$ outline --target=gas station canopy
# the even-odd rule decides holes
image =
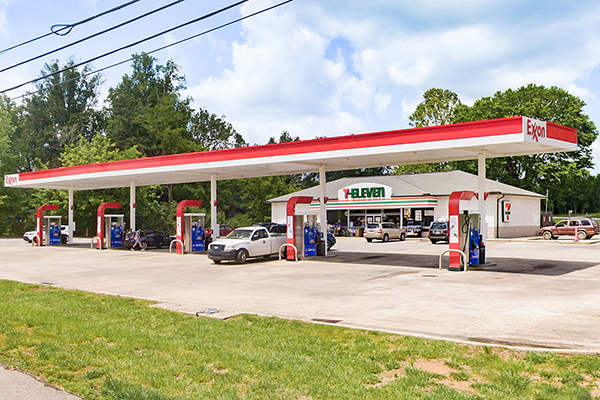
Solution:
[[[123,187],[129,187],[134,181],[136,186],[208,181],[215,178],[219,180],[305,173],[318,171],[323,168],[328,171],[395,165],[476,159],[482,155],[487,158],[570,151],[577,150],[577,130],[549,122],[540,121],[525,117],[510,117],[506,118],[447,125],[342,136],[285,143],[144,158],[35,171],[5,176],[5,186],[12,187],[84,190]]]

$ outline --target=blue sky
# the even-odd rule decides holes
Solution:
[[[409,127],[408,118],[428,88],[438,87],[455,91],[464,103],[470,104],[478,98],[531,83],[561,87],[587,102],[586,113],[600,126],[600,3],[596,0],[563,1],[483,0],[444,1],[362,0],[297,0],[278,9],[155,54],[161,64],[172,58],[189,81],[185,94],[193,97],[195,106],[226,117],[248,142],[261,144],[285,130],[304,139]],[[225,1],[187,0],[165,11],[129,26],[48,57],[0,74],[0,89],[38,76],[44,63],[56,58],[63,62],[72,55],[78,60],[84,60],[186,21],[229,4]],[[0,0],[0,47],[4,48],[48,31],[52,24],[74,22],[127,1],[64,0],[58,1]],[[78,27],[65,37],[50,37],[0,56],[0,66],[6,66],[54,48],[168,3],[168,0],[142,0],[124,9]],[[273,0],[250,0],[242,6],[213,18],[95,62],[95,69],[126,59],[134,52],[148,51],[274,4]],[[131,68],[125,65],[104,73],[103,97]],[[600,172],[600,145],[597,141],[594,146],[595,173]],[[10,93],[12,97],[22,94],[22,90]]]

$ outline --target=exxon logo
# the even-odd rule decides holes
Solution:
[[[531,119],[527,119],[526,124],[526,134],[532,137],[536,142],[539,141],[539,138],[546,138],[546,126],[545,122],[535,120]]]
[[[5,186],[12,186],[19,181],[19,176],[17,175],[6,175],[5,178],[5,183],[4,181]]]

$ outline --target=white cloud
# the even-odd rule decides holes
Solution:
[[[328,1],[304,0],[244,21],[241,38],[231,45],[214,40],[213,53],[232,61],[220,73],[205,77],[189,91],[198,105],[225,116],[249,142],[261,143],[285,130],[302,138],[408,127],[408,117],[422,98],[422,94],[431,87],[441,87],[457,92],[464,103],[471,104],[478,98],[531,83],[561,87],[585,100],[594,99],[598,88],[586,79],[600,67],[600,28],[596,22],[600,16],[600,6],[590,1],[580,9],[558,1],[550,1],[548,8],[537,10],[518,1],[496,2],[475,0],[457,3],[439,0],[422,2],[387,0],[373,2],[332,0]],[[244,15],[275,3],[268,0],[258,0],[242,6]]]

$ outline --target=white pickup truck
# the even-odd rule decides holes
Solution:
[[[269,233],[265,227],[257,226],[248,227],[235,229],[224,238],[220,238],[210,244],[208,251],[208,258],[212,260],[215,264],[219,264],[222,260],[234,261],[239,264],[245,263],[248,258],[260,257],[269,258],[272,254],[277,254],[280,248],[286,241],[286,237],[285,233]]]

